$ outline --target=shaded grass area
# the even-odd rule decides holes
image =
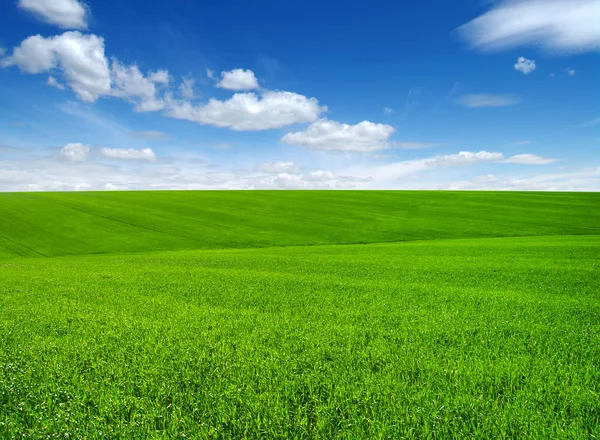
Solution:
[[[0,263],[0,438],[340,438],[600,438],[600,236],[477,239],[364,245],[197,251],[39,259],[10,259]]]
[[[30,257],[194,249],[247,248],[276,246],[387,242],[432,239],[511,236],[600,234],[600,193],[568,193],[372,191],[221,191],[149,192],[23,193],[0,193],[0,258],[19,256]]]

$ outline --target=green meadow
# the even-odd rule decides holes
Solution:
[[[0,193],[0,439],[464,439],[600,439],[600,193],[575,193],[290,191],[195,192]]]

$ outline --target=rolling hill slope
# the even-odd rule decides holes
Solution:
[[[30,257],[200,249],[244,248],[277,246],[367,243],[453,238],[547,235],[581,235],[600,234],[600,193],[553,193],[340,191],[303,191],[287,192],[265,191],[201,191],[197,192],[93,192],[71,193],[0,193],[0,258],[21,256]]]

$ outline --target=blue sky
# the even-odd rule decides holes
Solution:
[[[241,1],[225,2],[113,0],[10,0],[0,4],[0,191],[135,189],[180,189],[229,188],[306,189],[310,188],[600,190],[600,107],[599,94],[600,6],[596,0],[527,0],[487,1],[475,0],[403,2],[322,2]]]

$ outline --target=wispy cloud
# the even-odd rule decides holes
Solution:
[[[596,51],[600,49],[600,41],[599,10],[597,0],[504,0],[493,3],[491,10],[458,28],[459,32],[473,48],[484,50],[504,50],[521,46],[542,46],[554,51]]]
[[[456,102],[460,105],[471,108],[488,107],[502,107],[515,105],[521,102],[519,98],[513,95],[478,94],[467,94],[469,95],[464,95],[458,98]]]
[[[442,145],[441,143],[419,142],[395,141],[391,143],[391,147],[394,148],[404,149],[415,150],[430,148],[437,146]]]
[[[151,130],[146,130],[144,131],[137,131],[133,132],[134,136],[140,138],[140,139],[151,140],[161,140],[168,139],[169,135],[166,133],[161,131]]]
[[[600,117],[583,123],[580,125],[583,127],[595,125],[600,124]]]
[[[139,150],[131,148],[127,149],[121,148],[101,148],[100,154],[104,157],[110,159],[127,160],[131,160],[152,161],[156,160],[156,155],[153,150],[149,148],[139,149]]]
[[[521,164],[530,165],[544,165],[554,163],[561,159],[543,157],[538,155],[532,154],[520,154],[507,158],[503,163]]]

